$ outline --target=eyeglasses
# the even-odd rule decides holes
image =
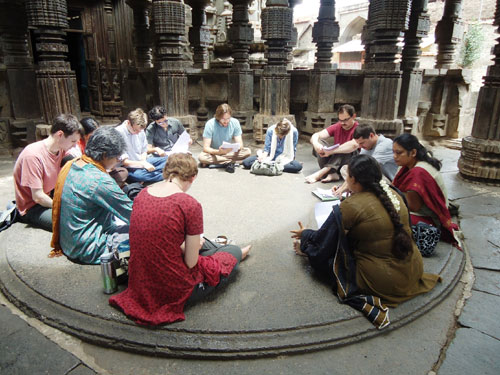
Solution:
[[[339,119],[339,122],[343,124],[347,124],[347,123],[352,117],[352,116],[346,119],[342,120]]]

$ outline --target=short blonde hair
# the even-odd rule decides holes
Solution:
[[[230,106],[226,103],[225,103],[218,106],[215,112],[215,117],[218,121],[222,118],[225,113],[230,113],[228,114],[232,115],[232,110]]]
[[[169,156],[163,170],[163,175],[164,179],[170,181],[176,177],[183,181],[186,181],[198,174],[198,169],[196,160],[194,159],[192,155],[183,153],[174,153]]]
[[[128,118],[127,118],[130,123],[130,125],[137,125],[144,129],[145,128],[147,127],[147,116],[145,112],[140,108],[138,108],[128,113]]]
[[[291,124],[289,120],[285,118],[284,118],[279,122],[278,122],[275,128],[275,131],[277,135],[285,136],[289,133],[291,128]]]

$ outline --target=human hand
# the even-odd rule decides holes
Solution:
[[[332,187],[332,191],[333,195],[339,198],[341,198],[343,193],[347,190],[345,186],[344,188],[344,184],[340,186],[334,186]]]
[[[301,239],[302,233],[306,228],[305,229],[303,225],[300,221],[298,222],[299,228],[298,230],[292,230],[289,232],[293,234],[292,235],[291,237],[295,239]]]
[[[315,143],[313,146],[317,154],[322,157],[326,156],[326,153],[321,144]]]
[[[150,172],[151,172],[155,170],[155,167],[153,165],[146,161],[144,161],[143,164],[143,168]]]
[[[162,149],[160,147],[156,147],[155,149],[155,153],[159,156],[165,156],[166,154],[166,152]]]
[[[218,155],[225,155],[231,152],[231,149],[229,148],[222,148],[222,146],[218,148],[219,152]]]
[[[259,162],[263,162],[267,159],[267,155],[259,155],[257,159]]]

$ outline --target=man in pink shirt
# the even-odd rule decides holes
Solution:
[[[14,169],[14,177],[16,204],[21,216],[20,221],[52,232],[52,200],[51,195],[56,183],[61,166],[61,161],[67,150],[73,147],[79,140],[83,129],[77,118],[70,114],[61,114],[54,118],[49,137],[45,139],[26,146],[17,159]]]
[[[359,151],[357,150],[353,152],[349,142],[353,139],[353,134],[358,124],[354,107],[345,103],[338,110],[338,122],[312,135],[310,141],[313,146],[313,155],[317,157],[320,170],[306,177],[306,182],[313,183],[318,181],[327,182],[336,181],[340,179],[339,171],[342,166],[348,163],[351,157]],[[325,149],[329,146],[325,140],[331,137],[334,137],[334,148],[330,149]]]

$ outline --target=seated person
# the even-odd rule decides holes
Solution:
[[[86,117],[79,120],[83,128],[83,135],[75,146],[68,150],[66,155],[64,159],[70,160],[74,158],[78,158],[82,156],[84,152],[86,144],[88,140],[93,133],[99,126],[96,120],[90,117]]]
[[[163,180],[162,171],[166,161],[166,157],[147,156],[148,145],[144,130],[147,125],[147,117],[143,110],[139,108],[128,113],[128,119],[115,128],[122,136],[126,143],[126,151],[121,157],[122,165],[129,171],[128,180],[131,182],[155,182]]]
[[[383,175],[391,182],[396,174],[398,167],[393,158],[392,144],[392,140],[381,134],[377,134],[371,125],[365,124],[360,124],[355,130],[353,134],[353,140],[346,143],[351,145],[354,152],[357,148],[361,148],[360,154],[365,154],[374,157],[380,165]],[[339,197],[347,190],[347,182],[345,181],[340,187],[334,186],[332,189],[335,195]],[[342,177],[346,180],[346,171],[347,167],[345,164],[341,169]]]
[[[128,239],[128,225],[133,203],[109,175],[107,171],[118,163],[118,159],[123,152],[126,146],[122,136],[113,128],[107,127],[97,129],[87,143],[84,155],[67,163],[60,172],[54,195],[54,213],[52,245],[56,251],[61,250],[68,258],[87,264],[100,264],[99,256],[111,248],[116,247],[120,242]],[[122,220],[126,224],[120,225],[115,223],[115,216]]]
[[[296,148],[298,140],[298,130],[293,126],[289,120],[284,118],[285,119],[267,129],[264,150],[257,151],[257,156],[251,156],[245,159],[242,164],[248,170],[256,160],[262,161],[274,161],[283,165],[284,167],[283,172],[296,173],[302,169],[302,165],[297,161],[295,159]]]
[[[454,244],[458,242],[454,237],[454,231],[459,227],[451,221],[451,216],[448,207],[447,191],[442,177],[439,171],[442,163],[431,155],[433,154],[423,146],[413,134],[402,134],[394,139],[393,145],[394,159],[397,165],[402,166],[393,181],[393,185],[405,194],[410,211],[413,225],[422,222],[441,228],[441,239]]]
[[[353,144],[348,142],[352,140],[354,131],[358,125],[354,107],[348,104],[341,106],[338,110],[338,122],[312,135],[310,142],[313,146],[313,155],[317,157],[320,170],[306,177],[306,182],[313,183],[319,181],[326,182],[336,181],[340,179],[340,168],[349,162],[350,158],[357,153],[357,147],[353,151]],[[323,148],[329,145],[325,141],[330,137],[334,137],[334,144],[340,146],[332,150],[326,150]]]
[[[423,273],[423,262],[421,254],[412,239],[408,210],[401,196],[383,180],[380,165],[375,159],[367,155],[357,155],[352,158],[348,166],[347,183],[352,194],[340,204],[341,222],[342,228],[333,227],[328,219],[319,231],[305,230],[299,222],[300,229],[292,231],[293,237],[300,240],[300,248],[295,249],[298,254],[305,254],[314,260],[316,255],[311,252],[314,248],[310,246],[312,238],[320,231],[332,231],[340,229],[341,233],[346,233],[347,248],[355,263],[355,274],[352,281],[357,285],[359,293],[380,297],[384,305],[396,306],[400,303],[432,289],[441,279],[439,275]],[[325,253],[326,261],[318,266],[328,265],[324,268],[330,278],[336,278],[332,270],[336,246],[328,246],[321,251]],[[349,268],[349,262],[343,262],[345,267]],[[337,290],[339,296],[342,291]]]
[[[182,124],[179,120],[172,117],[167,117],[167,110],[162,106],[154,106],[149,112],[149,117],[152,121],[145,130],[148,147],[148,154],[155,154],[159,156],[165,156],[166,152],[170,151],[182,133],[186,131]],[[192,144],[191,137],[188,145]]]
[[[52,202],[51,193],[55,186],[65,152],[76,145],[83,131],[81,125],[75,116],[68,114],[61,114],[54,119],[51,127],[49,136],[45,139],[28,145],[23,150],[16,161],[13,173],[15,189],[16,204],[20,214],[20,221],[52,232]]]
[[[203,135],[203,150],[198,157],[202,166],[206,166],[212,164],[228,164],[229,168],[229,172],[234,172],[234,162],[245,160],[251,153],[251,149],[243,147],[242,132],[239,121],[231,116],[232,112],[231,107],[227,104],[222,104],[217,107],[214,117],[205,124]],[[232,152],[231,149],[220,147],[225,142],[232,142],[233,138],[235,143],[240,143],[240,148],[238,152]]]
[[[110,304],[121,308],[127,316],[139,324],[154,325],[173,322],[185,319],[184,306],[188,299],[195,300],[212,291],[215,287],[228,281],[239,262],[245,258],[252,246],[247,246],[242,249],[233,245],[218,246],[203,240],[203,216],[201,204],[186,193],[196,178],[198,171],[196,160],[189,154],[175,153],[169,157],[164,170],[164,181],[146,188],[135,198],[130,224],[130,252],[128,288],[123,292],[110,298]]]

